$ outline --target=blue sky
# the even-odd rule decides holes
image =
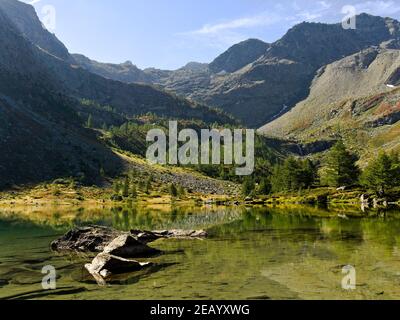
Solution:
[[[49,11],[45,8],[50,5],[54,7],[56,15],[54,32],[72,53],[81,53],[99,61],[118,63],[130,60],[141,68],[154,67],[165,69],[175,69],[191,61],[209,62],[233,44],[249,38],[258,38],[271,43],[278,39],[292,26],[302,21],[325,22],[340,22],[345,15],[341,12],[344,5],[353,5],[357,12],[367,12],[372,14],[400,18],[400,0],[326,0],[322,1],[304,0],[288,0],[284,1],[268,0],[23,0],[28,3],[33,2],[39,16],[44,22]]]

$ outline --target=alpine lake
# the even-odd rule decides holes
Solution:
[[[296,206],[286,207],[247,207],[139,208],[134,206],[109,208],[53,207],[44,208],[0,208],[0,299],[45,299],[49,300],[70,299],[166,300],[177,299],[213,300],[260,299],[400,299],[400,211],[377,211],[363,212],[355,208],[334,209]],[[162,255],[147,259],[137,259],[141,262],[150,261],[155,265],[140,271],[113,277],[106,286],[99,286],[83,266],[94,257],[78,254],[63,255],[51,251],[50,243],[75,226],[100,225],[128,231],[132,229],[151,230],[181,229],[194,230],[205,229],[209,236],[205,239],[161,239],[149,245],[164,251]],[[42,288],[43,271],[44,266],[53,266],[56,271],[56,290],[46,290]],[[343,287],[346,265],[355,269],[355,288],[349,289]]]

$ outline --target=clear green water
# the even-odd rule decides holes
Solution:
[[[66,213],[53,209],[44,213],[32,211],[28,213],[0,212],[0,298],[39,299],[400,299],[400,213],[389,213],[383,216],[345,220],[337,217],[314,217],[319,214],[315,209],[303,208],[281,210],[275,209],[177,209],[170,212],[159,212],[154,210],[120,209],[110,210],[70,210]],[[163,255],[152,259],[155,264],[152,268],[113,279],[108,287],[99,287],[83,268],[84,263],[90,262],[91,257],[63,256],[53,254],[49,248],[49,243],[74,225],[82,225],[92,223],[107,225],[124,230],[132,228],[158,229],[167,228],[207,229],[211,236],[206,240],[159,240],[151,245],[167,252]],[[355,266],[357,273],[357,288],[353,291],[342,290],[342,268],[345,264]],[[53,265],[57,271],[57,291],[42,290],[42,266]],[[321,216],[326,216],[330,212],[320,211]]]

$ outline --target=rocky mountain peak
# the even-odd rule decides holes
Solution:
[[[44,28],[37,15],[33,6],[16,0],[0,0],[0,10],[2,10],[14,24],[22,34],[34,44],[53,55],[64,60],[69,60],[69,54],[67,49],[62,42],[57,39],[56,36]]]
[[[206,63],[193,62],[189,62],[182,68],[180,68],[189,71],[196,72],[200,72],[207,71],[209,65]]]
[[[293,27],[279,40],[270,46],[271,48],[266,55],[266,58],[277,57],[305,63],[319,67],[374,45],[378,45],[385,41],[391,40],[398,34],[399,26],[399,22],[393,19],[379,17],[366,14],[361,14],[356,17],[357,29],[344,30],[341,23],[331,24],[303,22]]]
[[[128,60],[126,61],[122,63],[121,62],[121,66],[134,67],[136,66],[131,62],[133,61]]]
[[[251,63],[264,54],[271,45],[269,44],[257,39],[249,39],[239,43],[231,47],[226,51],[215,59],[209,66],[211,71],[214,73],[219,73],[223,71],[230,73],[234,72],[238,70]]]

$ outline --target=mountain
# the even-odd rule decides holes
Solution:
[[[395,40],[383,43],[380,47],[374,46],[330,64],[320,69],[312,83],[309,96],[303,101],[297,104],[291,111],[260,129],[262,133],[271,136],[288,138],[304,142],[309,142],[321,140],[333,140],[341,138],[364,157],[372,156],[380,148],[387,150],[400,150],[400,143],[396,134],[400,128],[400,107],[398,103],[400,96],[400,91],[394,87],[399,84],[400,66],[400,48],[399,41]]]
[[[232,73],[240,69],[253,62],[266,53],[267,49],[271,46],[269,44],[257,39],[249,39],[233,46],[226,51],[215,59],[214,61],[210,63],[209,68],[211,72],[216,74],[222,72],[228,73]]]
[[[103,171],[108,175],[116,174],[124,167],[125,161],[115,154],[102,141],[100,132],[85,128],[86,122],[91,115],[95,124],[120,125],[133,117],[151,112],[157,115],[182,119],[195,119],[207,122],[235,123],[230,117],[201,105],[192,103],[151,86],[125,83],[108,79],[94,74],[78,66],[63,45],[41,25],[32,7],[16,0],[0,0],[0,140],[0,187],[16,184],[46,181],[59,177],[79,177],[87,183],[97,183],[101,180],[99,172]]]
[[[23,3],[15,0],[2,0],[0,7],[27,41],[32,43],[38,59],[41,63],[42,71],[51,75],[54,86],[63,93],[79,100],[84,99],[93,100],[102,106],[112,107],[117,113],[130,117],[151,112],[161,116],[188,119],[198,119],[207,122],[216,122],[221,123],[232,122],[231,118],[205,106],[185,100],[148,85],[138,84],[130,84],[108,79],[90,72],[76,63],[77,56],[71,56],[66,49],[64,51],[59,48],[65,48],[56,37],[48,32],[41,24],[32,6]],[[136,69],[128,63],[119,68]],[[41,45],[45,40],[48,42],[45,50]],[[58,53],[57,47],[63,52]]]
[[[102,106],[110,106],[117,114],[122,114],[128,118],[149,113],[153,113],[159,116],[183,119],[196,119],[204,121],[207,123],[234,123],[232,118],[217,111],[200,104],[192,103],[185,99],[175,95],[169,94],[158,88],[152,86],[140,84],[128,84],[118,81],[106,79],[74,65],[70,65],[56,59],[49,59],[46,56],[46,64],[50,72],[57,75],[57,80],[59,87],[64,89],[67,94],[78,99],[85,99],[94,101]]]
[[[271,45],[260,40],[254,39],[250,39],[233,46],[226,51],[209,64],[192,62],[177,70],[162,70],[151,68],[143,70],[122,68],[122,66],[117,64],[102,64],[79,55],[74,55],[76,62],[79,66],[104,77],[129,83],[137,83],[141,82],[156,85],[168,91],[197,102],[207,104],[224,109],[223,105],[227,104],[231,105],[231,100],[226,102],[221,98],[209,99],[210,95],[218,94],[219,90],[232,89],[237,85],[228,81],[234,73],[263,55]],[[228,110],[241,119],[246,121],[248,116],[248,111],[234,105]],[[256,105],[260,102],[255,96],[251,102]],[[228,84],[223,84],[224,80]],[[241,99],[245,99],[244,95]]]
[[[62,42],[57,39],[55,35],[48,32],[37,17],[35,10],[32,6],[15,0],[0,0],[0,9],[7,14],[9,18],[22,34],[33,43],[50,54],[65,60],[69,60],[69,52]]]
[[[309,64],[313,66],[322,66],[344,57],[355,53],[363,49],[373,45],[378,45],[387,40],[395,38],[400,34],[400,25],[398,21],[390,18],[385,18],[364,14],[357,15],[356,20],[357,22],[356,29],[343,30],[342,24],[304,23],[295,26],[291,29],[279,40],[272,45],[265,58],[280,58]]]
[[[123,63],[119,64],[103,63],[92,60],[80,54],[73,54],[72,56],[76,64],[77,64],[84,69],[92,73],[97,74],[105,78],[119,81],[129,83],[151,83],[151,77],[134,65],[131,61],[127,61]]]
[[[335,61],[356,53],[371,46],[377,46],[386,41],[396,39],[400,33],[400,23],[394,19],[377,17],[366,14],[357,15],[357,29],[344,30],[341,24],[303,23],[297,25],[292,28],[279,40],[271,44],[254,39],[250,39],[233,46],[210,63],[199,68],[183,68],[173,71],[150,69],[142,70],[150,77],[145,80],[169,91],[197,102],[220,108],[243,121],[249,127],[259,127],[280,117],[308,96],[311,83],[317,71],[322,67]],[[118,73],[109,76],[114,79],[118,79]]]
[[[121,166],[121,161],[102,145],[97,140],[96,134],[81,127],[81,121],[74,110],[78,102],[60,93],[53,84],[53,79],[43,67],[38,57],[42,52],[32,45],[0,9],[0,39],[2,46],[0,53],[0,147],[1,151],[0,156],[0,188],[16,183],[31,183],[62,176],[78,176],[87,181],[96,181],[88,178],[97,176],[101,166],[110,173],[117,171]]]
[[[270,45],[260,40],[254,39],[249,39],[233,46],[226,51],[209,64],[205,63],[189,62],[183,67],[177,70],[161,70],[153,68],[142,70],[133,65],[130,61],[121,64],[101,63],[90,59],[80,54],[74,54],[72,55],[78,65],[91,72],[110,79],[131,83],[150,83],[162,85],[172,91],[180,91],[179,88],[172,89],[179,81],[189,82],[192,77],[196,78],[205,75],[209,78],[213,74],[234,72],[254,61],[265,53]]]
[[[204,95],[208,87],[212,75],[210,72],[207,64],[194,63],[192,62],[183,67],[173,71],[160,70],[152,68],[143,70],[152,77],[152,83],[167,91],[200,103],[205,103],[198,99],[198,94],[204,90]]]
[[[200,97],[199,101],[217,106],[241,119],[250,126],[255,127],[260,126],[273,120],[288,111],[298,103],[307,97],[312,80],[317,70],[327,64],[357,52],[372,45],[378,45],[399,35],[399,23],[394,20],[371,16],[363,14],[357,17],[357,30],[344,30],[340,24],[302,23],[290,29],[283,38],[272,44],[263,56],[240,70],[226,76],[217,78],[213,81],[206,96]]]

